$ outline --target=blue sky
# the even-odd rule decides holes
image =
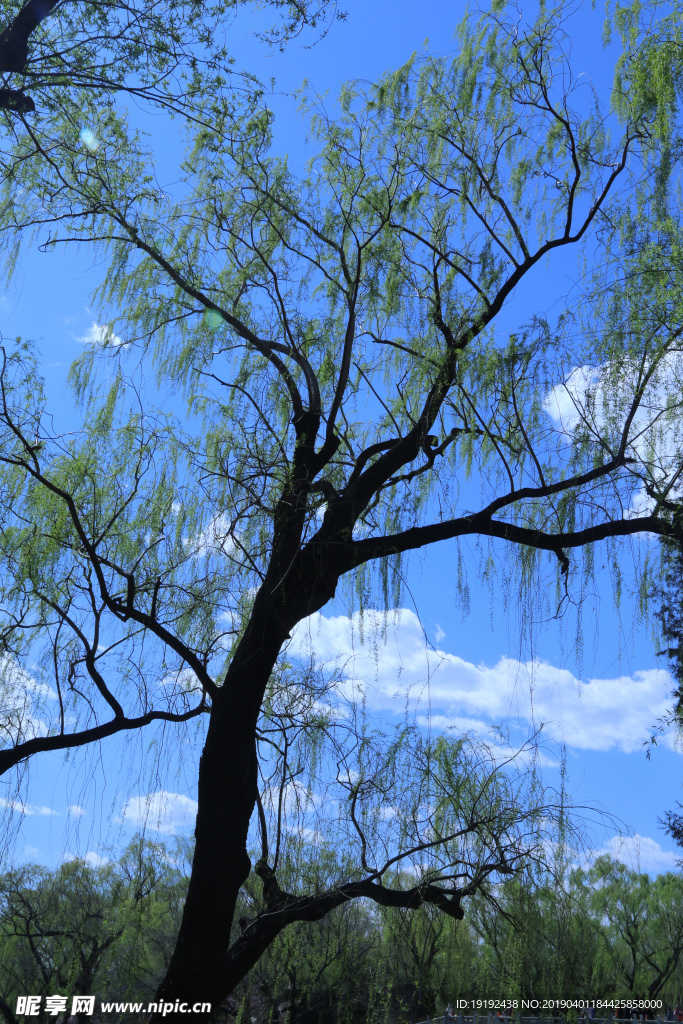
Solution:
[[[673,735],[664,735],[646,760],[645,743],[668,704],[672,684],[656,655],[649,627],[637,623],[627,596],[616,613],[608,570],[597,572],[596,588],[582,607],[582,658],[576,654],[576,610],[569,609],[561,622],[546,613],[529,634],[515,596],[489,590],[477,581],[480,553],[474,545],[462,548],[471,597],[469,615],[464,615],[456,596],[457,561],[454,546],[443,544],[410,561],[404,607],[374,655],[360,645],[358,626],[339,601],[302,629],[294,642],[303,644],[307,629],[317,657],[330,667],[343,664],[345,676],[363,679],[378,711],[389,721],[400,719],[408,692],[418,721],[426,723],[431,709],[432,728],[470,729],[486,735],[492,725],[509,727],[510,743],[520,745],[543,723],[543,771],[548,783],[558,784],[561,749],[566,749],[568,790],[577,803],[596,805],[614,815],[641,840],[624,842],[608,831],[593,832],[594,848],[608,849],[652,872],[673,868],[675,851],[657,821],[682,796],[683,758]],[[139,827],[152,800],[149,822],[167,833],[191,830],[197,748],[193,726],[174,745],[167,767],[141,769],[149,743],[158,737],[152,731],[129,742],[111,740],[84,757],[46,756],[32,763],[24,808],[15,814],[17,858],[53,863],[66,855],[89,853],[93,862]],[[326,38],[309,50],[298,40],[283,54],[266,52],[250,38],[247,17],[238,18],[230,36],[239,61],[278,83],[268,102],[276,112],[276,148],[303,163],[306,132],[292,94],[305,78],[332,108],[340,84],[349,79],[375,80],[383,71],[398,66],[427,41],[436,53],[448,51],[465,5],[438,0],[348,0],[348,21],[335,24]],[[0,302],[0,329],[6,337],[20,335],[40,342],[51,404],[63,429],[78,423],[63,382],[70,363],[102,330],[90,301],[101,270],[90,265],[86,251],[62,253],[27,252]],[[552,312],[572,285],[575,258],[570,255],[515,299],[505,314],[503,330],[533,312]],[[574,64],[604,88],[611,80],[611,58],[601,45],[602,12],[588,9],[574,17]],[[161,166],[176,150],[175,126],[157,121],[151,135]],[[632,557],[624,548],[625,568]]]

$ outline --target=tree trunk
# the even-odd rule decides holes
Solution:
[[[215,1009],[231,990],[227,958],[236,903],[251,866],[247,850],[249,823],[256,804],[258,773],[255,732],[266,688],[280,651],[295,624],[325,605],[334,595],[339,574],[347,567],[339,555],[321,560],[317,547],[299,548],[303,520],[299,512],[277,529],[270,566],[253,606],[248,625],[238,645],[222,686],[214,696],[209,726],[199,768],[194,856],[189,886],[177,942],[167,972],[157,991],[158,1012],[151,1017],[154,1023],[176,1016],[175,1003],[211,1003]],[[187,1014],[178,1013],[177,1019],[187,1022]],[[164,1014],[162,1004],[174,1004]],[[202,1015],[192,1014],[192,1021],[202,1020]]]
[[[247,851],[248,830],[257,795],[257,767],[255,732],[260,708],[268,681],[286,634],[281,621],[269,612],[257,598],[250,621],[229,668],[223,685],[214,699],[205,745],[200,759],[198,783],[198,808],[195,832],[196,844],[189,886],[177,943],[166,975],[156,995],[159,1003],[209,1003],[215,1008],[227,994],[224,981],[226,960],[237,897],[251,867]],[[176,1016],[174,1011],[168,1011],[163,1019]],[[162,1005],[153,1020],[162,1018]],[[192,1020],[202,1019],[193,1013]]]

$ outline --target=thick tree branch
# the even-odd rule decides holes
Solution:
[[[60,0],[28,0],[20,10],[11,23],[0,33],[0,73],[19,73],[24,70],[28,57],[28,50],[29,38],[32,33],[53,11]]]
[[[440,541],[468,535],[489,536],[557,554],[561,558],[562,549],[582,547],[611,537],[626,537],[648,532],[664,537],[674,535],[673,527],[667,521],[655,516],[637,517],[629,519],[609,520],[581,530],[554,534],[505,522],[492,520],[480,513],[454,520],[410,529],[394,535],[355,541],[348,546],[356,554],[352,564],[359,565],[366,561],[412,550]]]
[[[187,712],[179,713],[160,711],[152,711],[135,718],[127,718],[118,716],[107,722],[76,733],[36,737],[18,744],[11,748],[0,751],[0,776],[35,753],[70,749],[98,741],[120,732],[130,731],[142,728],[155,721],[184,722],[210,710],[205,702],[205,694],[198,705]]]
[[[288,924],[301,921],[318,921],[335,909],[354,899],[371,899],[380,906],[405,909],[416,909],[425,904],[432,904],[454,919],[461,920],[465,914],[460,901],[470,893],[471,886],[447,890],[433,884],[418,885],[406,890],[391,889],[376,882],[363,880],[347,883],[316,896],[296,897],[281,892],[282,905],[277,909],[267,910],[248,925],[232,945],[227,954],[221,988],[227,994],[243,978],[277,936]]]

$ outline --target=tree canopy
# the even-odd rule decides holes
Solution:
[[[246,89],[255,81],[248,70],[236,68],[229,42],[231,23],[241,9],[261,6],[279,13],[273,26],[261,34],[265,42],[282,47],[309,26],[324,31],[327,19],[346,17],[333,0],[310,3],[306,0],[268,0],[256,6],[245,0],[219,0],[214,4],[170,0],[132,4],[113,2],[70,5],[53,0],[28,0],[17,9],[17,3],[4,2],[0,38],[0,69],[7,87],[0,89],[0,110],[4,111],[4,126],[12,136],[31,128],[22,116],[38,111],[46,120],[36,131],[34,142],[57,120],[70,121],[79,130],[80,98],[86,94],[99,105],[109,105],[122,95],[192,118],[201,117],[207,90],[220,90],[227,82]]]
[[[347,87],[337,117],[311,98],[308,112],[316,150],[305,175],[272,150],[272,115],[257,89],[234,92],[207,37],[197,36],[208,64],[189,58],[187,152],[176,186],[160,189],[143,135],[113,90],[81,88],[68,70],[67,100],[38,120],[14,106],[0,159],[3,231],[8,271],[26,239],[37,237],[47,249],[89,244],[107,266],[98,296],[110,326],[72,370],[73,386],[89,417],[75,436],[52,430],[34,359],[25,345],[6,350],[0,377],[0,529],[5,773],[39,752],[76,747],[161,720],[179,724],[205,715],[208,722],[199,771],[195,854],[178,940],[159,994],[162,999],[221,1002],[287,923],[319,917],[353,894],[398,908],[430,903],[459,918],[463,901],[534,853],[525,820],[539,821],[542,801],[514,804],[501,771],[456,742],[423,746],[417,733],[376,755],[361,721],[344,748],[334,706],[307,699],[306,673],[289,672],[288,645],[300,623],[331,601],[343,579],[352,579],[362,605],[375,582],[389,606],[401,589],[403,557],[430,544],[470,537],[508,542],[527,582],[545,552],[557,561],[557,602],[580,578],[572,552],[637,534],[678,538],[681,462],[681,301],[676,108],[680,61],[677,25],[653,9],[614,12],[624,45],[612,97],[603,97],[571,68],[562,8],[522,24],[499,7],[462,23],[454,56],[417,56],[371,88]],[[306,894],[283,888],[277,874],[285,790],[296,793],[296,773],[337,755],[335,783],[346,793],[340,816],[358,856]],[[564,250],[575,250],[586,266],[577,293],[553,322],[539,313],[509,331],[504,316],[523,281],[542,289],[543,275]],[[430,800],[411,794],[396,837],[374,826],[419,760]],[[250,876],[250,823],[260,823],[259,902],[243,920],[235,919],[240,890]],[[395,861],[433,847],[444,860],[411,884],[389,872]],[[39,649],[43,678],[30,682],[22,666]],[[166,391],[185,399],[184,413],[161,411]],[[291,730],[309,742],[292,761]],[[272,770],[279,782],[265,794],[259,780]],[[184,42],[185,9],[172,6]]]

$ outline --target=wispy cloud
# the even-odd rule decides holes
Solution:
[[[676,870],[680,853],[663,849],[657,841],[649,837],[636,834],[632,836],[614,836],[599,850],[591,852],[590,861],[599,855],[606,854],[635,870],[652,874]]]
[[[162,833],[171,834],[191,827],[194,823],[197,811],[197,802],[182,794],[161,790],[146,795],[132,797],[127,800],[121,812],[121,820],[126,824],[136,828],[147,827]]]
[[[109,325],[103,324],[98,324],[94,320],[85,335],[77,337],[78,341],[88,344],[117,347],[124,344],[122,338],[114,333],[113,329]]]
[[[82,862],[89,867],[96,868],[104,866],[110,862],[110,859],[101,855],[94,851],[88,851],[84,856],[73,854],[69,852],[65,853],[64,857],[62,858],[64,862],[68,862],[77,860]]]
[[[615,375],[615,365],[608,362],[599,366],[582,365],[574,368],[562,383],[555,386],[546,396],[543,403],[544,410],[563,434],[570,436],[581,422],[597,433],[621,431],[631,410],[633,397],[641,382],[643,368],[640,362],[622,359]],[[666,353],[648,382],[630,427],[631,443],[627,451],[655,481],[661,484],[674,479],[680,464],[680,451],[683,440],[683,421],[680,415],[680,397],[683,386],[683,355],[677,351]],[[633,496],[627,515],[631,517],[644,516],[652,511],[654,499],[647,494],[644,485]],[[683,492],[680,479],[670,493],[670,497],[680,496]]]
[[[52,808],[45,806],[36,805],[27,803],[19,799],[8,799],[0,797],[0,807],[7,809],[25,816],[51,816],[59,813]]]
[[[56,699],[57,694],[50,686],[37,680],[14,660],[3,655],[0,659],[0,735],[5,742],[14,743],[37,736],[45,736],[48,731],[48,724],[40,717],[44,707],[44,702]]]
[[[183,542],[188,553],[195,557],[199,557],[220,552],[227,553],[234,547],[234,542],[231,524],[225,514],[219,513],[212,517],[204,530],[200,531],[195,537],[184,538]]]
[[[95,153],[99,148],[100,142],[93,131],[87,127],[82,127],[79,133],[79,137],[81,141],[91,153]]]

